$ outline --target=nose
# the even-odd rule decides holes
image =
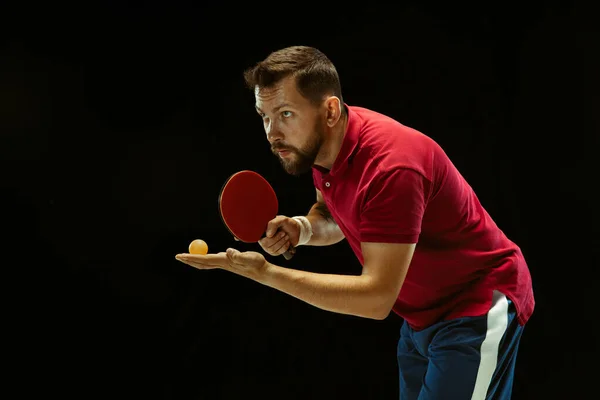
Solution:
[[[271,144],[277,141],[282,139],[282,135],[280,131],[273,123],[269,121],[269,122],[265,124],[265,130],[267,137],[267,139]]]

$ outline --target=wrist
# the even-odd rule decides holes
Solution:
[[[269,280],[269,277],[272,273],[272,271],[275,266],[275,265],[265,260],[265,262],[262,267],[258,270],[256,271],[255,276],[251,277],[254,280],[262,284],[267,284]]]
[[[313,234],[312,225],[308,218],[304,216],[296,216],[291,218],[296,221],[299,227],[299,233],[298,244],[295,246],[299,246],[307,244],[310,240]]]

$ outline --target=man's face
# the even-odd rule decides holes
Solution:
[[[326,122],[321,110],[302,96],[297,90],[294,79],[290,77],[284,79],[272,88],[256,89],[255,94],[257,111],[263,120],[264,128],[273,153],[277,156],[286,172],[293,175],[299,175],[310,171],[318,155],[325,138]]]

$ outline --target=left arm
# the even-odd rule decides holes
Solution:
[[[201,255],[193,254],[177,254],[176,259],[198,269],[223,269],[251,279],[290,295],[319,308],[333,312],[381,320],[388,316],[398,296],[414,252],[415,244],[362,242],[362,248],[364,263],[361,276],[349,275],[325,274],[281,267],[267,262],[262,254],[255,252],[242,252],[232,249],[216,254]]]
[[[281,291],[319,308],[338,313],[347,314],[380,320],[388,316],[396,300],[405,277],[415,248],[415,244],[371,243],[362,243],[364,262],[363,272],[360,276],[325,274],[315,273],[285,268],[268,263],[262,272],[254,279],[258,282]]]

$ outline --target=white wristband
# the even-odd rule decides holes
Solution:
[[[313,234],[311,222],[306,217],[302,216],[296,216],[291,218],[299,222],[300,230],[299,240],[297,246],[303,245],[309,242]]]

